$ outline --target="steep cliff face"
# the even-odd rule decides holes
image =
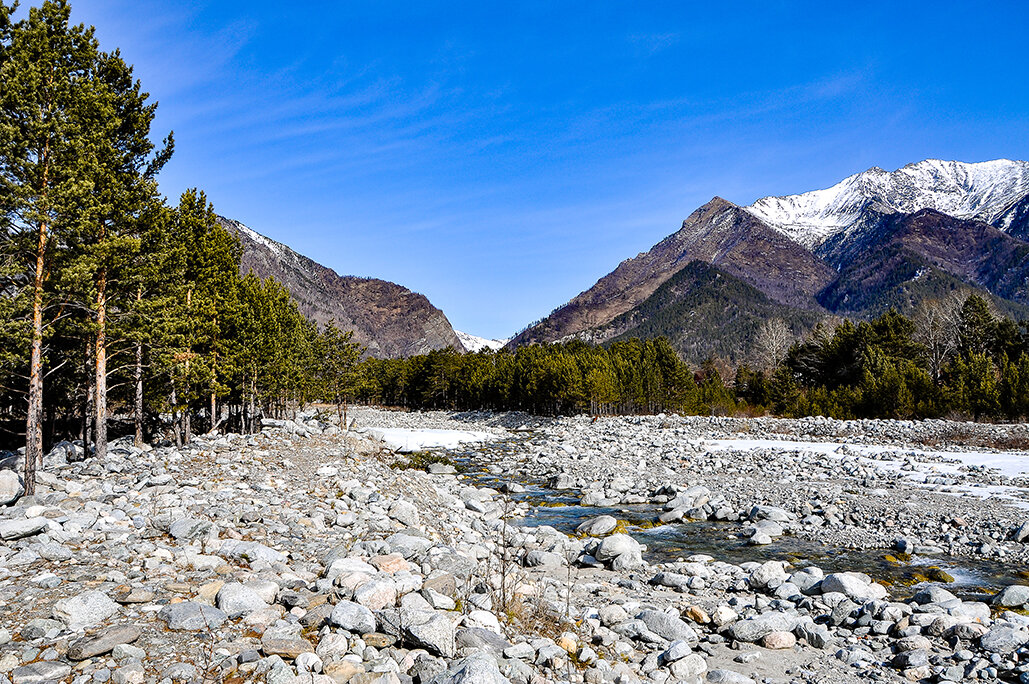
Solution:
[[[451,346],[458,350],[464,349],[446,316],[424,296],[394,283],[377,279],[343,276],[282,244],[265,237],[233,219],[221,218],[222,225],[239,238],[243,247],[241,270],[263,278],[271,276],[283,284],[291,294],[304,314],[321,325],[333,318],[342,328],[354,331],[354,339],[367,347],[369,355],[385,358],[405,357]]]

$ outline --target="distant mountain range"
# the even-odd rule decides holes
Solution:
[[[394,283],[382,280],[341,275],[280,243],[263,236],[237,221],[220,217],[221,224],[239,238],[243,248],[241,272],[252,272],[260,278],[273,277],[285,286],[306,316],[321,325],[333,318],[342,328],[354,331],[354,339],[367,347],[370,355],[383,358],[406,357],[448,347],[463,351],[464,347],[445,315],[424,296]]]
[[[744,208],[717,197],[690,214],[679,230],[644,253],[622,262],[609,275],[510,341],[512,346],[577,338],[601,342],[629,336],[668,336],[679,350],[695,362],[714,353],[739,359],[744,354],[762,321],[771,316],[783,318],[799,333],[827,315],[868,317],[893,307],[910,313],[922,300],[969,288],[988,294],[1003,311],[1029,317],[1029,162],[1002,160],[975,163],[927,160],[890,172],[875,168],[847,178],[828,189],[782,197],[766,197]]]

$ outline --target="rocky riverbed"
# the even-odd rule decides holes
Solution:
[[[1029,510],[1018,461],[1025,427],[929,423],[746,420],[674,417],[541,419],[515,414],[412,414],[364,409],[349,433],[308,413],[297,421],[270,422],[259,435],[207,435],[182,447],[114,445],[105,461],[87,457],[77,445],[63,444],[48,455],[36,497],[21,497],[13,470],[0,473],[0,684],[63,681],[85,684],[161,682],[483,683],[565,681],[599,683],[945,681],[1029,681],[1029,591],[1017,574],[1026,569]],[[846,569],[847,558],[830,564],[782,549],[804,542],[839,557],[846,550],[905,568],[929,557],[942,568],[904,583]],[[469,435],[427,454],[397,454],[388,437],[408,431],[406,446],[428,446],[410,436],[425,430],[459,430]],[[956,568],[995,568],[983,587],[948,581]],[[703,546],[707,536],[729,544]]]

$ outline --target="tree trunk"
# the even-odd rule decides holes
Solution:
[[[170,405],[172,413],[172,426],[176,447],[182,447],[182,436],[180,428],[180,418],[177,403],[177,393],[173,386],[170,398]]]
[[[33,496],[35,492],[37,466],[41,463],[43,447],[42,442],[43,386],[42,357],[43,326],[42,321],[43,299],[43,288],[45,276],[45,257],[47,242],[47,223],[42,223],[39,229],[33,290],[33,301],[28,406],[26,424],[26,444],[24,478],[24,491],[27,496]]]
[[[95,345],[95,381],[96,387],[95,416],[95,456],[101,459],[105,459],[107,454],[107,368],[106,343],[106,293],[107,277],[106,268],[101,268],[97,281],[97,331]]]
[[[134,410],[133,409],[135,433],[134,442],[136,447],[141,447],[144,440],[143,429],[144,391],[143,376],[143,347],[141,343],[137,343],[135,350],[135,358],[134,379],[135,383]]]
[[[210,396],[210,407],[209,411],[210,427],[210,431],[216,430],[217,424],[217,409],[216,396],[213,391]]]

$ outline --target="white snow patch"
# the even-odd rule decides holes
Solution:
[[[462,444],[487,442],[495,438],[492,434],[486,432],[453,430],[430,429],[382,428],[369,428],[364,433],[383,442],[391,449],[403,453],[408,453],[437,448],[455,448]]]
[[[455,330],[456,335],[466,351],[473,352],[488,349],[496,351],[504,347],[510,339],[501,340],[484,338],[467,333]]]
[[[914,449],[895,445],[859,445],[836,442],[812,442],[765,439],[704,440],[702,446],[711,451],[724,451],[743,452],[761,449],[815,453],[838,459],[857,458],[865,465],[887,471],[901,472],[916,486],[936,489],[941,493],[1003,500],[1016,506],[1029,509],[1029,488],[1001,484],[987,485],[973,483],[967,484],[937,485],[928,482],[929,478],[956,474],[964,467],[986,467],[996,471],[1000,479],[1004,480],[1029,474],[1029,452],[1015,452],[938,451]],[[927,457],[947,459],[951,462],[918,461]],[[883,455],[896,455],[892,459]]]

